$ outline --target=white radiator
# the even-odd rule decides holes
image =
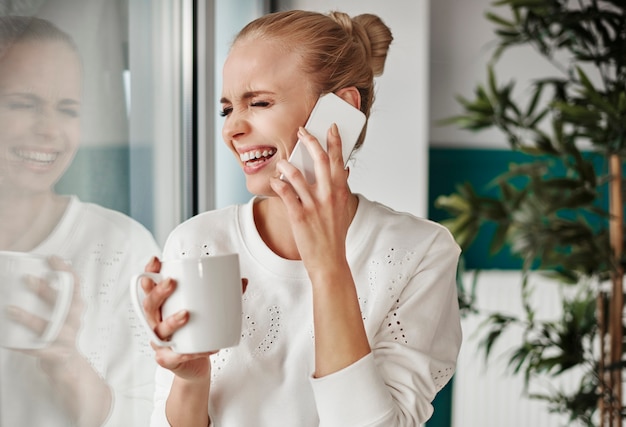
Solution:
[[[508,363],[510,353],[514,347],[520,343],[521,330],[511,330],[500,338],[500,342],[492,349],[492,353],[486,364],[483,350],[477,348],[484,335],[485,328],[477,333],[477,327],[484,318],[473,315],[463,320],[464,337],[456,373],[454,378],[452,420],[452,427],[557,427],[569,425],[566,415],[549,413],[545,402],[527,398],[524,392],[523,375],[513,375]],[[522,313],[520,292],[521,286],[521,274],[516,271],[484,271],[479,274],[477,293],[477,305],[484,309],[515,314]],[[533,306],[541,319],[554,318],[560,315],[561,308],[559,291],[553,282],[539,276],[533,276],[530,283],[537,288],[534,294]],[[565,387],[569,384],[577,384],[577,377],[573,372],[570,376],[557,384],[551,377],[547,379],[552,385]],[[469,272],[465,278],[467,284],[471,283],[472,278]]]

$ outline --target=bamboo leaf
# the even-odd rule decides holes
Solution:
[[[513,29],[515,28],[515,23],[504,18],[491,12],[487,12],[485,15],[486,19],[496,24],[501,26],[506,27]]]
[[[535,85],[535,87],[534,92],[526,111],[526,116],[532,116],[535,110],[544,88],[544,83],[540,82]]]

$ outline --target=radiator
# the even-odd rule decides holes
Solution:
[[[452,417],[452,427],[559,427],[568,425],[568,418],[562,414],[550,413],[545,402],[528,398],[524,390],[523,375],[514,375],[508,365],[510,352],[521,340],[521,330],[511,330],[504,334],[493,348],[489,360],[485,362],[484,351],[478,348],[480,339],[484,336],[484,328],[481,333],[476,330],[484,317],[479,318],[475,315],[471,315],[462,320],[464,338],[454,379]],[[516,271],[484,271],[479,274],[476,299],[478,306],[484,309],[515,314],[522,313],[520,292],[521,288],[521,274]],[[534,293],[533,303],[539,319],[553,318],[560,315],[561,308],[559,288],[552,282],[538,275],[531,277],[530,284],[538,289]],[[552,378],[545,378],[544,387],[556,386],[568,388],[578,383],[578,375],[574,372],[557,382]],[[471,283],[472,278],[469,272],[464,279],[466,284]]]

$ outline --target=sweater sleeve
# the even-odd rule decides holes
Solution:
[[[154,383],[154,373],[157,365],[154,359],[154,353],[149,344],[150,339],[133,309],[129,298],[128,283],[131,276],[144,268],[151,256],[160,255],[160,250],[150,234],[144,228],[129,228],[127,237],[128,242],[127,250],[119,252],[119,256],[125,260],[118,277],[117,299],[113,305],[113,314],[110,323],[114,325],[115,339],[109,342],[109,364],[104,374],[113,394],[113,406],[104,427],[127,425],[146,425],[153,407]]]
[[[406,283],[388,309],[375,329],[368,330],[372,353],[347,368],[322,378],[311,380],[322,427],[353,427],[414,426],[424,422],[432,415],[433,408],[431,403],[435,396],[453,375],[461,342],[461,333],[456,284],[456,269],[460,250],[446,229],[429,243],[410,274]],[[384,306],[379,299],[377,306]]]

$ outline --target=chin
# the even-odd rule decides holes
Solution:
[[[251,183],[247,183],[247,191],[256,196],[269,197],[277,196],[276,194],[268,183],[265,185],[255,185]]]

